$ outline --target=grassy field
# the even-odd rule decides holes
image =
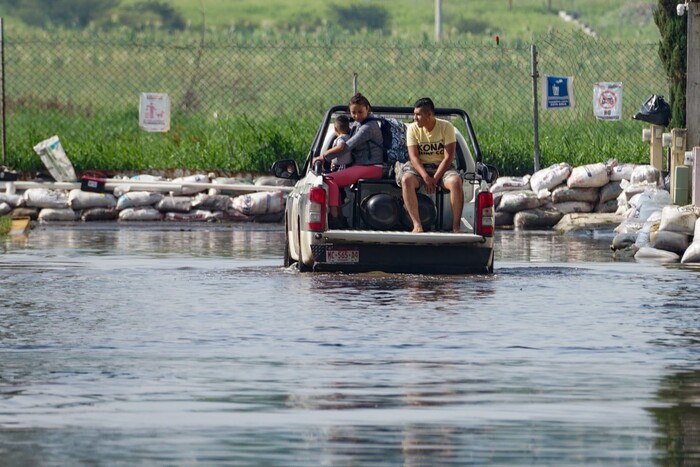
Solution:
[[[464,15],[495,25],[479,36],[453,35],[436,45],[430,41],[432,15],[419,15],[418,10],[432,7],[433,1],[403,0],[382,3],[391,11],[395,29],[390,37],[375,33],[350,35],[328,28],[312,35],[259,29],[249,34],[232,33],[226,24],[283,25],[284,18],[327,11],[326,2],[261,2],[202,0],[208,20],[204,48],[200,49],[198,30],[194,27],[182,34],[137,34],[129,30],[112,33],[17,29],[6,35],[6,85],[9,104],[7,146],[8,164],[27,173],[43,168],[31,146],[57,133],[77,171],[100,169],[109,171],[184,168],[192,170],[227,172],[266,171],[273,160],[290,157],[303,161],[323,111],[330,105],[347,102],[353,72],[359,73],[361,90],[377,105],[411,105],[418,96],[431,95],[440,105],[466,108],[471,114],[486,160],[512,176],[532,171],[532,83],[530,75],[530,38],[538,44],[540,73],[575,75],[577,108],[540,114],[541,166],[565,160],[575,165],[614,158],[627,162],[644,162],[648,157],[648,146],[641,142],[641,124],[629,118],[650,93],[665,93],[666,83],[656,52],[657,37],[630,38],[646,28],[624,19],[623,11],[635,11],[651,2],[597,1],[552,1],[553,9],[584,11],[629,40],[594,39],[570,31],[574,28],[546,10],[545,1],[515,1],[511,12],[505,2],[470,1],[442,3],[446,19]],[[138,93],[143,92],[168,92],[174,104],[171,131],[165,134],[148,134],[138,128]],[[592,84],[598,81],[624,81],[623,121],[600,123],[593,118],[590,106]],[[172,0],[196,25],[200,1]],[[556,25],[570,32],[546,33]],[[499,46],[491,38],[495,32],[503,38]],[[425,34],[408,34],[411,29]]]
[[[11,220],[9,216],[0,216],[0,237],[4,237],[5,236],[10,232],[11,226]]]
[[[443,35],[455,39],[465,35],[457,30],[459,25],[472,23],[478,31],[476,35],[499,35],[506,41],[531,40],[533,34],[541,34],[553,28],[564,30],[575,29],[574,25],[565,23],[557,17],[558,11],[562,10],[578,14],[581,21],[592,26],[602,37],[618,39],[643,39],[658,38],[658,32],[650,14],[651,8],[658,3],[654,0],[551,0],[551,11],[547,7],[547,0],[514,0],[510,9],[506,0],[457,0],[442,2],[443,22]],[[169,0],[170,4],[176,7],[193,24],[200,24],[203,16],[207,25],[218,27],[235,26],[239,28],[256,27],[270,28],[294,26],[313,31],[310,25],[327,23],[330,4],[345,5],[352,4],[344,1],[329,2],[325,0],[236,0]],[[424,34],[433,37],[435,0],[394,0],[390,2],[369,0],[355,4],[381,6],[387,9],[391,17],[390,34],[399,37],[414,36]]]

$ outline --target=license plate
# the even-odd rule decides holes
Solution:
[[[329,263],[359,263],[359,250],[353,249],[346,249],[328,248],[326,251],[326,261]]]

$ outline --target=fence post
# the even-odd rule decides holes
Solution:
[[[532,44],[531,47],[531,61],[532,81],[533,103],[533,123],[534,145],[534,172],[540,170],[540,158],[539,135],[539,125],[538,102],[538,93],[537,93],[539,77],[537,67],[537,52],[536,45]]]
[[[686,83],[687,88],[686,93],[686,125],[688,132],[688,147],[693,148],[700,145],[700,35],[700,0],[693,0],[687,3],[687,72]]]
[[[4,50],[4,22],[2,17],[0,17],[0,62],[1,72],[0,71],[1,86],[1,120],[2,158],[3,166],[7,166],[6,141],[6,118],[5,105],[6,101],[5,88],[5,73]]]
[[[358,91],[358,75],[357,73],[353,73],[352,88],[352,95],[354,96]]]

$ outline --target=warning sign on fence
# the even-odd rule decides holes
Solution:
[[[573,77],[557,76],[543,75],[542,86],[542,105],[544,109],[552,109],[574,107],[573,84]]]
[[[622,83],[616,82],[600,82],[594,84],[593,97],[593,107],[595,117],[599,120],[620,120],[622,111]]]
[[[139,121],[140,127],[146,131],[153,132],[167,132],[170,128],[170,100],[168,94],[160,93],[141,93],[140,97],[139,116]]]

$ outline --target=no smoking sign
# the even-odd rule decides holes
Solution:
[[[593,98],[594,114],[598,120],[620,120],[621,116],[622,100],[622,83],[596,83],[594,86],[594,94]]]

